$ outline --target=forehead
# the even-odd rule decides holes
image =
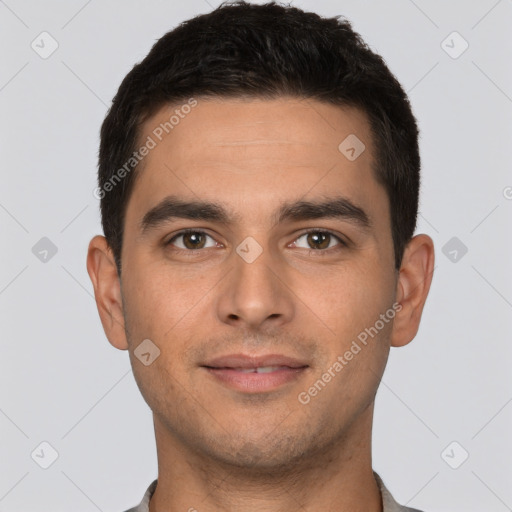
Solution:
[[[271,207],[288,200],[341,194],[357,203],[379,194],[386,200],[385,193],[374,178],[374,150],[370,127],[366,115],[356,108],[336,106],[308,99],[283,98],[270,100],[250,99],[198,99],[191,101],[165,106],[144,123],[140,130],[139,143],[152,146],[137,169],[138,176],[127,211],[127,220],[130,212],[137,212],[138,217],[168,195],[180,195],[187,199],[200,199],[229,203],[229,210],[260,213],[265,206]]]
[[[340,156],[339,144],[348,136],[356,135],[366,145],[366,160],[370,160],[373,153],[371,132],[366,114],[355,107],[337,106],[305,98],[281,98],[272,100],[235,98],[200,98],[162,107],[141,126],[139,138],[141,144],[150,136],[158,146],[166,145],[173,148],[173,157],[192,161],[196,158],[203,158],[213,151],[219,156],[219,148],[230,148],[243,147],[248,156],[260,155],[263,160],[278,155],[278,149],[293,150],[297,157],[291,161],[304,162],[305,157],[317,165],[319,153],[327,151],[327,155],[336,158]],[[144,163],[149,161],[160,151],[152,151]],[[287,158],[293,157],[293,153],[288,153]],[[260,151],[265,145],[265,153]]]

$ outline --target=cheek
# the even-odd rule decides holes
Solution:
[[[186,351],[199,341],[204,333],[206,317],[211,314],[211,299],[215,283],[219,282],[219,278],[214,275],[212,279],[205,275],[192,279],[185,278],[177,271],[161,265],[146,266],[144,272],[134,276],[126,287],[126,322],[131,353],[145,339],[150,339],[160,349],[160,354],[155,363],[159,363],[157,367],[162,366],[162,370],[168,371],[181,380],[189,368],[189,357]],[[207,333],[212,335],[209,328]]]
[[[332,273],[325,278],[325,285],[322,289],[322,293],[310,289],[308,302],[313,310],[319,315],[332,330],[337,338],[347,340],[373,324],[379,319],[379,315],[385,312],[393,304],[394,290],[392,280],[376,265],[368,265],[363,268],[348,267]]]
[[[187,315],[190,311],[193,298],[184,299],[184,286],[176,286],[175,280],[168,277],[162,278],[162,272],[154,274],[148,270],[134,277],[126,284],[123,299],[129,346],[129,353],[134,376],[142,395],[152,410],[159,412],[166,410],[166,396],[179,396],[183,388],[183,360],[182,355],[186,342],[181,330],[186,325]],[[149,339],[157,348],[150,346],[149,364],[145,365],[143,356],[139,357],[142,351],[138,348],[144,340]]]
[[[193,307],[197,288],[195,280],[182,280],[176,273],[162,265],[140,264],[138,272],[126,273],[130,276],[125,288],[128,302],[128,310],[138,325],[152,331],[160,336],[172,328],[175,323]]]

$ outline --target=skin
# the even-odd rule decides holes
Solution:
[[[371,438],[374,398],[392,346],[404,346],[415,337],[431,281],[434,263],[433,241],[426,235],[416,235],[406,247],[400,271],[395,270],[388,197],[372,171],[374,149],[367,117],[359,110],[292,98],[264,100],[198,98],[198,104],[145,158],[126,210],[121,279],[117,273],[112,252],[103,236],[94,236],[88,248],[87,268],[93,284],[98,309],[107,338],[118,349],[129,350],[134,375],[143,396],[153,412],[158,459],[158,485],[150,504],[150,512],[179,511],[324,511],[382,512],[381,496],[372,473]],[[260,354],[279,353],[306,361],[309,367],[295,380],[269,392],[250,395],[224,386],[199,366],[210,358],[233,353]],[[230,224],[176,218],[142,235],[138,226],[145,213],[170,193],[182,199],[215,201],[236,215]],[[326,218],[277,224],[271,215],[285,201],[326,199],[341,195],[366,211],[372,225],[367,229],[347,219]],[[393,319],[305,406],[296,397],[309,389],[365,329],[374,324],[396,302],[402,306]],[[337,147],[350,134],[356,134],[367,148],[355,161],[349,161]],[[160,348],[160,356],[147,367],[134,356],[135,348],[147,337]],[[254,237],[264,252],[249,264],[235,250],[247,236]],[[164,244],[185,227],[205,232],[203,249],[190,249],[190,237],[178,237],[171,246]],[[164,107],[143,125],[140,140],[144,140],[160,122],[167,121],[176,105]],[[303,231],[312,227],[329,231],[334,235],[321,249]],[[341,246],[335,236],[348,243]]]

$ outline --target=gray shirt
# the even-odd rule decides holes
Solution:
[[[385,486],[379,475],[374,471],[373,473],[378,484],[381,493],[383,505],[383,512],[422,512],[417,509],[409,508],[401,505],[396,502]],[[134,507],[125,512],[149,512],[149,502],[156,488],[157,480],[154,480],[148,488],[140,504]]]

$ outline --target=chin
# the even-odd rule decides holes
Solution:
[[[313,439],[299,438],[297,434],[283,433],[279,436],[275,434],[260,434],[257,439],[248,441],[239,434],[224,440],[218,440],[214,445],[210,445],[205,451],[209,453],[210,458],[240,473],[246,471],[251,473],[252,477],[257,476],[260,471],[264,475],[289,473],[299,466],[306,456],[321,449],[317,444],[319,438]]]

